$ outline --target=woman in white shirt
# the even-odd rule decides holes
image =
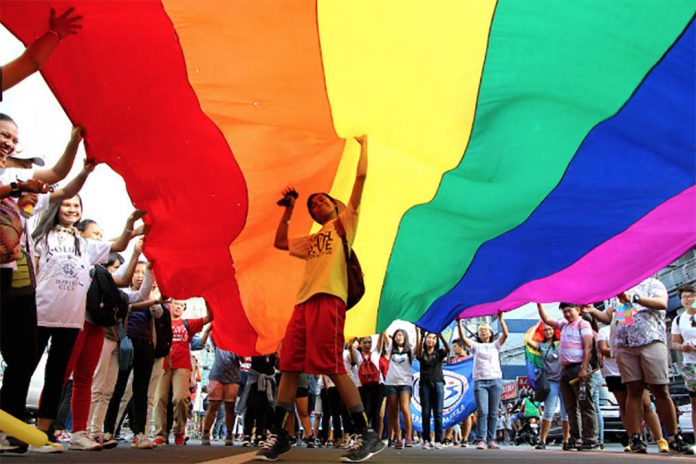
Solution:
[[[412,394],[413,376],[412,366],[413,354],[409,340],[408,333],[402,329],[397,329],[393,334],[390,342],[386,343],[385,350],[389,365],[385,379],[385,387],[389,420],[390,436],[393,432],[395,448],[412,447],[412,420],[410,410],[410,406]],[[399,416],[400,411],[404,419],[404,437],[402,437]],[[382,336],[389,338],[386,334]]]
[[[84,327],[86,295],[91,280],[89,272],[93,265],[106,260],[110,253],[124,250],[133,236],[133,224],[145,214],[137,211],[130,216],[121,235],[111,243],[82,238],[75,227],[82,214],[82,200],[78,195],[53,205],[42,218],[35,232],[36,251],[38,340],[38,353],[42,353],[51,340],[45,372],[45,381],[38,414],[37,427],[46,432],[55,418],[64,380],[64,376],[70,355],[78,334]],[[46,452],[62,452],[62,446],[55,443],[36,450]],[[39,360],[38,356],[34,361],[35,367]]]
[[[498,407],[500,403],[502,392],[502,372],[500,364],[499,352],[508,337],[508,330],[501,311],[498,315],[502,332],[495,342],[490,325],[484,323],[479,325],[477,333],[477,342],[465,337],[461,326],[460,319],[456,320],[460,337],[472,352],[474,356],[474,365],[473,369],[474,389],[478,413],[477,433],[478,441],[477,448],[499,449],[499,447],[495,442],[495,433]]]

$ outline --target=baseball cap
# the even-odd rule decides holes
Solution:
[[[39,156],[35,156],[31,154],[24,151],[16,151],[10,155],[10,158],[21,160],[31,160],[34,165],[40,166],[44,166],[45,162],[43,158]]]

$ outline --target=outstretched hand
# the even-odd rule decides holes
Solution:
[[[75,8],[71,7],[64,12],[59,16],[56,16],[56,12],[54,8],[51,7],[49,19],[49,30],[56,32],[61,40],[69,35],[76,34],[83,27],[80,23],[83,17],[80,15],[73,15]]]

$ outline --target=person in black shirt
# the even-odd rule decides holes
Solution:
[[[417,338],[416,351],[420,366],[419,394],[422,412],[423,434],[423,448],[441,448],[443,439],[443,429],[444,375],[441,367],[451,349],[441,334],[428,333],[417,327]],[[435,435],[435,443],[431,443],[430,426],[431,410],[434,419]],[[442,342],[445,348],[440,348],[438,339]]]

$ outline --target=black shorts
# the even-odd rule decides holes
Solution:
[[[616,392],[625,392],[627,387],[623,384],[620,376],[606,376],[605,379],[608,390],[613,393]]]
[[[308,397],[308,388],[302,387],[298,387],[297,390],[296,394],[296,398],[304,398]]]

